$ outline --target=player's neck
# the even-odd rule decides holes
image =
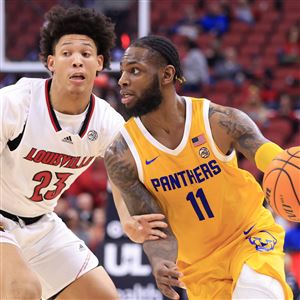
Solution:
[[[184,100],[177,95],[175,100],[169,102],[164,100],[158,109],[141,117],[140,119],[145,127],[151,134],[155,138],[167,147],[172,149],[176,148],[182,139],[185,125],[186,111],[186,105]]]
[[[52,84],[49,93],[51,105],[52,105],[53,109],[59,112],[66,114],[70,114],[75,115],[84,112],[88,105],[90,101],[90,99],[91,93],[81,93],[71,92],[66,89],[62,88],[58,88],[58,87]]]
[[[143,125],[149,124],[149,128],[152,124],[159,127],[172,127],[177,124],[182,122],[180,120],[185,120],[186,110],[186,105],[184,99],[179,96],[180,95],[175,95],[173,98],[169,97],[164,97],[162,102],[159,107],[155,110],[142,116],[141,121],[145,124]]]

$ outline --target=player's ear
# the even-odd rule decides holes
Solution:
[[[172,65],[168,65],[163,69],[162,80],[162,85],[167,85],[165,84],[173,83],[174,77],[176,72],[174,66]]]
[[[55,63],[54,62],[54,57],[51,55],[49,55],[47,59],[47,66],[49,70],[53,73],[55,68],[54,67]]]
[[[103,55],[98,55],[97,58],[97,62],[98,66],[97,67],[97,71],[102,71],[103,69],[104,58]]]

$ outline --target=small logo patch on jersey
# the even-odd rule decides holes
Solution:
[[[255,234],[255,236],[252,236],[248,237],[250,244],[254,245],[256,250],[260,252],[267,252],[272,251],[277,243],[277,239],[270,233],[267,231],[263,230]]]
[[[70,143],[68,144],[73,144],[73,142],[71,136],[68,136],[64,138],[61,140],[64,142]]]
[[[95,141],[98,137],[98,133],[94,130],[90,130],[87,135],[89,140],[91,141]]]
[[[81,244],[79,244],[79,251],[84,251],[87,249]]]
[[[4,225],[0,224],[0,231],[5,232],[4,227]]]
[[[193,138],[192,137],[192,142],[194,146],[195,147],[199,146],[207,142],[206,141],[206,140],[204,135],[202,134],[197,136]]]
[[[159,156],[156,157],[150,160],[146,160],[145,163],[146,161],[146,165],[148,165],[155,161]]]
[[[208,158],[210,154],[209,150],[205,147],[202,147],[201,149],[200,147],[199,154],[201,157],[202,158]]]

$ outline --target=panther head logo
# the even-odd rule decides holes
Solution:
[[[267,252],[272,251],[277,243],[277,239],[270,233],[267,231],[263,231],[265,230],[258,232],[255,236],[251,236],[248,238],[249,242],[253,245],[255,245],[256,250],[262,252]]]

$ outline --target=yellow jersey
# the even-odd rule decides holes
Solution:
[[[192,285],[201,272],[203,281],[207,270],[211,269],[211,265],[216,265],[216,260],[225,259],[235,251],[239,242],[243,241],[251,234],[271,227],[275,224],[272,215],[263,205],[264,195],[260,185],[250,173],[238,167],[237,158],[235,151],[228,155],[224,155],[213,140],[208,114],[210,100],[185,97],[186,107],[186,117],[183,137],[176,149],[169,149],[154,138],[146,129],[139,118],[131,118],[120,131],[129,147],[135,160],[140,180],[157,200],[167,218],[171,228],[178,241],[178,265],[185,275],[185,282]],[[271,251],[279,241],[272,234],[274,238],[267,236],[258,246],[256,239],[251,247],[257,247],[257,251],[266,252]],[[233,279],[229,277],[230,270],[230,264],[215,277]],[[238,276],[242,264],[238,263],[237,270],[231,271]],[[251,256],[250,252],[242,257],[244,261]],[[284,232],[281,228],[277,229],[280,234]],[[206,270],[200,271],[203,266],[206,266]]]

